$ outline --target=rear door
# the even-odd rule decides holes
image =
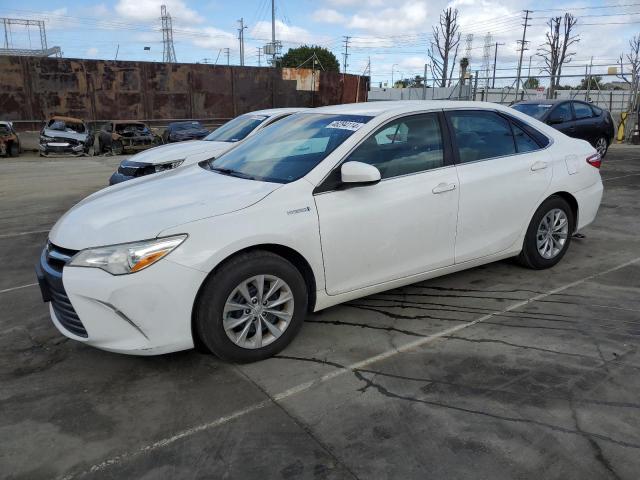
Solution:
[[[546,151],[525,129],[497,112],[486,110],[453,110],[446,113],[454,142],[460,191],[457,236],[455,250],[455,262],[459,263],[499,253],[512,247],[528,224],[532,214],[539,204],[551,180],[552,168]]]
[[[575,137],[576,129],[573,114],[573,110],[569,101],[558,104],[552,109],[547,118],[550,118],[558,116],[564,119],[559,123],[555,123],[551,124],[552,127],[571,137]]]
[[[575,123],[575,129],[576,129],[574,137],[582,139],[594,145],[599,132],[599,125],[598,127],[599,120],[593,113],[591,106],[586,103],[578,101],[572,102],[574,111]]]

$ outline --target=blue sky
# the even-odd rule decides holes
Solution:
[[[618,2],[525,0],[453,0],[276,0],[277,38],[283,41],[284,49],[304,43],[319,44],[333,50],[342,65],[343,35],[352,36],[348,69],[349,73],[362,73],[370,58],[373,83],[390,82],[392,73],[396,78],[422,74],[434,24],[443,8],[450,6],[458,9],[462,35],[461,56],[465,48],[465,35],[473,33],[471,70],[482,69],[484,36],[491,31],[494,41],[502,43],[498,52],[498,75],[513,75],[517,60],[516,41],[522,34],[521,15],[524,8],[534,10],[527,38],[531,41],[525,55],[525,69],[531,56],[532,74],[538,73],[541,60],[534,56],[537,46],[543,42],[547,18],[567,10],[579,17],[577,32],[581,36],[570,73],[584,74],[584,66],[593,55],[596,73],[606,71],[607,65],[615,65],[618,55],[625,50],[629,38],[640,31],[640,1],[624,0]],[[115,0],[111,2],[59,0],[27,0],[20,3],[1,0],[4,15],[23,18],[42,18],[46,19],[49,45],[59,45],[67,57],[113,59],[118,49],[118,59],[160,61],[162,57],[162,38],[159,28],[160,4],[166,4],[173,19],[176,56],[179,62],[201,62],[206,59],[211,62],[227,63],[223,48],[230,48],[230,63],[238,64],[237,20],[243,17],[248,28],[245,34],[245,65],[258,65],[257,48],[270,40],[271,18],[270,0],[206,1],[184,0]],[[17,47],[28,47],[38,42],[34,30],[29,37],[26,30],[14,27],[10,41]],[[577,83],[580,79],[573,79],[565,83]]]

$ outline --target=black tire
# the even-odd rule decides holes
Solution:
[[[199,293],[194,310],[194,329],[202,343],[213,353],[224,360],[241,363],[253,362],[268,358],[278,353],[290,343],[300,330],[307,312],[308,296],[306,283],[300,272],[292,263],[280,256],[266,251],[254,251],[237,255],[226,262],[212,275],[208,278]],[[254,349],[244,348],[235,344],[227,335],[223,326],[223,310],[228,297],[241,282],[257,275],[273,275],[283,280],[289,287],[294,298],[293,314],[289,324],[280,336],[266,346]]]
[[[572,235],[575,229],[575,220],[573,212],[570,206],[566,200],[559,196],[553,195],[545,200],[536,211],[528,227],[525,237],[522,250],[518,257],[518,261],[524,266],[533,269],[544,269],[552,267],[558,263],[566,253],[570,245]],[[537,237],[538,229],[545,215],[555,209],[559,209],[563,211],[568,221],[568,231],[566,240],[560,251],[552,258],[546,258],[542,256],[537,247]]]
[[[111,146],[111,151],[113,155],[120,155],[123,153],[124,149],[122,142],[117,140],[113,140]]]
[[[16,142],[12,142],[9,147],[7,151],[8,156],[13,157],[18,157],[20,153],[20,149],[18,144]]]

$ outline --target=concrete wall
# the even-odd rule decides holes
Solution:
[[[53,114],[75,116],[94,123],[114,119],[138,119],[157,123],[177,119],[202,119],[210,123],[221,122],[252,110],[275,107],[314,106],[367,101],[368,77],[349,75],[343,76],[337,73],[315,72],[315,79],[312,70],[276,69],[262,67],[217,66],[202,64],[170,64],[151,62],[136,62],[5,56],[0,56],[0,119],[14,121],[17,129],[35,129],[47,117]]]

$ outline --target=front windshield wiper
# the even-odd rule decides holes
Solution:
[[[232,176],[234,177],[246,179],[255,180],[255,177],[252,176],[247,174],[230,169],[226,168],[218,167],[212,165],[210,166],[211,170],[215,171],[224,175]]]

